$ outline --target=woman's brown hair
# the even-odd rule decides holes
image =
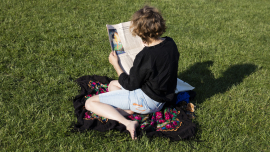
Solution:
[[[132,17],[131,22],[131,28],[130,26],[131,31],[134,36],[137,35],[142,38],[143,41],[149,44],[154,39],[158,39],[166,30],[165,21],[162,16],[161,14],[156,8],[148,6],[144,6],[144,7],[136,12],[135,13]]]

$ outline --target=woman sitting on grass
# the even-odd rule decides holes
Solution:
[[[94,96],[88,99],[85,104],[86,109],[106,118],[118,121],[126,126],[126,129],[130,132],[132,139],[136,139],[136,127],[139,125],[137,121],[133,121],[129,120],[124,117],[127,114],[131,114],[134,112],[142,114],[154,113],[162,109],[165,102],[169,102],[173,99],[177,81],[177,75],[179,55],[175,42],[170,37],[160,37],[166,30],[165,21],[156,8],[145,6],[134,14],[131,21],[131,30],[133,35],[137,35],[142,38],[145,46],[142,51],[138,53],[134,61],[133,66],[130,70],[130,76],[123,72],[118,63],[118,58],[115,52],[111,52],[109,56],[109,61],[114,67],[120,79],[112,81],[109,85],[109,92]]]

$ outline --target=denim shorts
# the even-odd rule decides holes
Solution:
[[[160,111],[165,103],[161,103],[154,100],[147,96],[141,89],[137,89],[133,91],[129,91],[124,89],[120,90],[105,93],[99,94],[99,98],[100,102],[125,110],[131,110],[137,113],[144,114],[154,113],[155,112]]]

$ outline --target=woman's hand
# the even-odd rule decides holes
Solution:
[[[118,57],[115,51],[112,51],[109,56],[109,62],[112,64],[118,75],[119,77],[123,72],[123,71],[120,66],[118,62]]]
[[[109,56],[109,62],[114,66],[120,65],[118,63],[118,57],[115,51],[112,51]]]

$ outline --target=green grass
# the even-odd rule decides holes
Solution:
[[[0,131],[0,151],[143,151],[263,151],[270,151],[270,127],[269,123],[270,109],[270,16],[270,0],[191,0],[142,1],[68,0],[38,0],[34,1],[0,0]],[[145,137],[137,141],[132,141],[128,135],[113,131],[103,133],[92,131],[85,133],[69,133],[69,126],[76,121],[71,100],[78,92],[79,88],[73,80],[84,75],[105,75],[117,79],[117,74],[107,60],[110,48],[105,24],[115,24],[129,20],[132,14],[146,3],[158,7],[162,12],[167,22],[167,32],[163,35],[172,37],[178,46],[181,55],[179,63],[179,78],[196,87],[197,96],[193,102],[197,105],[195,122],[200,126],[196,139],[203,142],[187,141],[171,142],[167,139],[159,138],[149,139]]]

